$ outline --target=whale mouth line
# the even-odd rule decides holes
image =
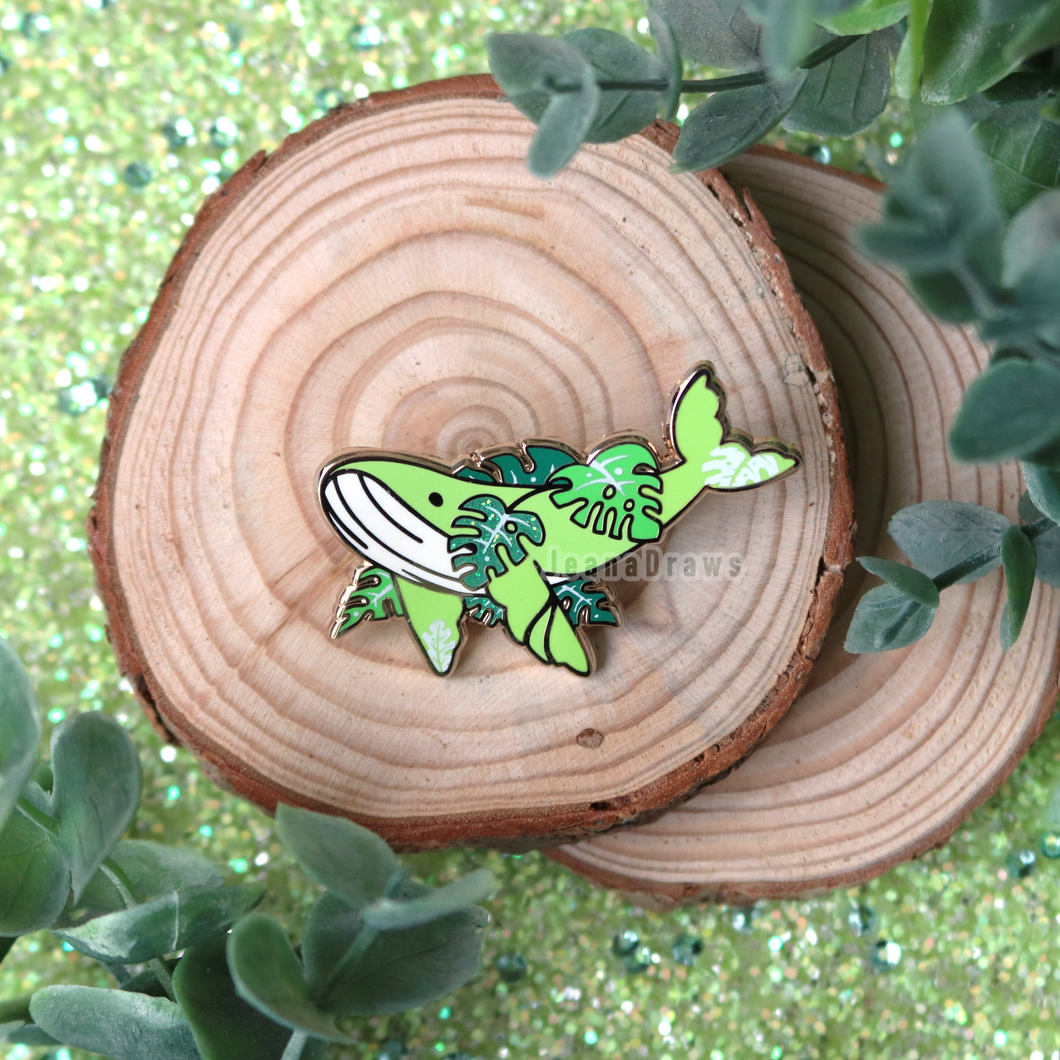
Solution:
[[[459,573],[466,572],[466,564],[454,572],[454,560],[459,554],[450,551],[448,536],[420,515],[380,480],[364,472],[348,469],[334,472],[325,479],[320,490],[320,500],[325,516],[346,544],[371,562],[411,581],[461,595],[479,595],[484,589],[470,589],[460,580]]]

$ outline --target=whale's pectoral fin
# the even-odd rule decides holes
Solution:
[[[535,565],[525,560],[490,580],[488,590],[492,599],[506,609],[506,624],[513,638],[543,662],[563,666],[580,675],[588,675],[592,669],[590,655],[582,639],[572,626],[561,605]]]
[[[450,672],[454,664],[456,652],[465,637],[461,621],[465,606],[463,597],[437,590],[401,577],[395,577],[405,616],[413,635],[435,673],[444,676]]]

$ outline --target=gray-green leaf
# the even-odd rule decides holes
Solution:
[[[890,521],[888,531],[893,540],[918,569],[933,579],[949,570],[967,564],[970,572],[954,584],[973,582],[1001,564],[1001,539],[1011,524],[1003,514],[978,505],[953,501],[931,501],[911,506],[899,511]]]
[[[1060,525],[1060,471],[1047,468],[1032,463],[1022,462],[1021,468],[1030,498],[1037,510]]]
[[[292,1032],[288,1027],[279,1025],[238,996],[227,964],[225,936],[219,936],[186,951],[173,974],[173,989],[190,1025],[203,1060],[281,1060]],[[320,1039],[310,1039],[298,1060],[322,1060],[327,1047]]]
[[[991,163],[1001,205],[1009,215],[1015,214],[1042,192],[1060,186],[1060,126],[1041,115],[1041,102],[1030,100],[1000,107],[973,127]]]
[[[1008,597],[1002,617],[1000,634],[1003,651],[1009,650],[1018,638],[1026,616],[1034,583],[1037,558],[1035,545],[1019,526],[1011,526],[1002,540],[1002,553]]]
[[[582,54],[591,65],[598,80],[666,80],[668,72],[659,58],[618,33],[606,29],[587,28],[565,34],[561,39]],[[600,92],[598,109],[591,125],[584,137],[585,142],[611,142],[636,133],[653,121],[664,98],[664,91],[653,89],[648,91],[625,90],[604,90]]]
[[[869,591],[859,602],[847,633],[844,647],[846,651],[854,654],[878,652],[905,647],[922,638],[928,631],[936,613],[935,609],[927,607],[910,598],[891,585],[884,585]]]
[[[59,820],[59,843],[70,867],[75,901],[132,820],[138,803],[141,785],[141,772],[139,759],[129,737],[116,721],[101,712],[87,712],[68,718],[53,731],[51,742],[51,759],[54,776],[53,799],[54,811]]]
[[[423,896],[409,900],[403,900],[383,897],[362,910],[363,919],[368,926],[382,931],[409,928],[430,922],[483,900],[497,889],[496,881],[487,869],[477,871],[442,888],[433,889]]]
[[[761,55],[771,79],[780,83],[790,77],[799,61],[809,52],[816,30],[814,19],[818,4],[813,0],[756,0],[753,8],[749,2],[744,4],[763,25],[761,45]]]
[[[810,70],[807,78],[784,122],[784,128],[809,132],[824,136],[850,136],[871,124],[886,108],[890,87],[890,56],[900,42],[900,34],[891,27],[862,37],[830,60]]]
[[[359,907],[369,904],[382,897],[391,878],[400,868],[399,862],[384,840],[372,832],[345,819],[279,804],[276,811],[276,831],[281,841],[303,869],[318,884],[335,892],[352,905]]]
[[[716,93],[694,110],[685,121],[674,151],[673,172],[698,171],[716,167],[730,160],[751,146],[782,120],[790,109],[807,76],[805,71],[799,71],[782,85],[766,84]]]
[[[1060,588],[1060,524],[1047,530],[1036,538],[1034,542],[1037,553],[1036,577],[1047,584]],[[1027,523],[1037,522],[1044,514],[1038,510],[1031,500],[1029,494],[1025,493],[1020,500],[1018,509],[1020,517]]]
[[[663,17],[672,29],[684,57],[693,62],[721,69],[742,71],[760,67],[759,50],[761,27],[745,11],[740,0],[652,0],[652,5]]]
[[[1008,358],[991,364],[969,387],[950,431],[949,444],[955,458],[964,462],[979,463],[1029,457],[1060,437],[1060,369],[1046,362]]]
[[[0,935],[17,936],[49,927],[60,914],[68,896],[70,875],[66,860],[53,833],[41,827],[19,812],[14,812],[0,832]]]
[[[191,887],[121,911],[98,917],[77,928],[56,930],[55,934],[78,950],[98,960],[113,963],[136,964],[197,944],[225,931],[238,919],[258,904],[264,895],[264,886],[258,883],[225,887]]]
[[[1060,245],[1060,189],[1046,190],[1038,195],[1012,219],[1005,234],[1002,247],[1003,261],[1002,282],[1008,287],[1015,287],[1038,261],[1054,248]]]
[[[32,773],[41,732],[38,706],[31,682],[23,664],[6,639],[0,636],[0,829],[8,818],[23,786]]]
[[[893,586],[905,595],[927,607],[937,609],[940,602],[939,592],[930,578],[914,568],[898,563],[873,557],[861,557],[857,560],[866,570]]]
[[[34,995],[30,1007],[34,1020],[47,1034],[66,1044],[118,1060],[201,1060],[190,1028],[179,1007],[167,999],[155,998],[142,994],[70,985],[44,987]]]
[[[310,998],[301,963],[296,955],[282,926],[274,918],[259,914],[250,914],[239,922],[229,936],[227,948],[228,965],[239,996],[272,1019],[288,1027],[299,1029],[324,1040],[349,1043],[353,1040],[338,1031],[332,1016],[320,1010]]]

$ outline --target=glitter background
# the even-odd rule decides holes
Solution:
[[[133,834],[194,847],[229,868],[232,880],[263,879],[270,888],[265,907],[294,928],[317,892],[276,844],[268,818],[204,780],[189,753],[161,746],[114,668],[83,535],[104,423],[107,385],[201,199],[246,158],[346,98],[485,67],[482,40],[487,29],[550,31],[597,24],[637,35],[645,10],[634,2],[524,3],[517,8],[393,2],[361,7],[336,2],[230,3],[83,0],[31,8],[0,7],[0,364],[0,627],[30,667],[49,727],[76,710],[105,709],[129,729],[145,761],[145,794]],[[471,985],[442,1002],[399,1016],[357,1022],[358,1047],[332,1049],[332,1057],[523,1059],[550,1056],[733,1060],[744,1058],[1060,1058],[1060,862],[1060,836],[1042,839],[1048,797],[1060,774],[1060,721],[1054,720],[1010,781],[959,830],[950,844],[863,887],[807,901],[763,903],[749,910],[703,907],[657,916],[592,887],[539,856],[457,851],[409,858],[419,877],[436,883],[485,865],[501,878],[482,971]],[[40,934],[20,940],[0,969],[0,997],[13,997],[54,981],[106,985],[99,966]],[[903,112],[892,109],[867,137],[825,143],[807,136],[779,138],[792,148],[870,171],[896,159],[908,128]],[[528,974],[515,984],[502,981],[497,958],[513,953],[524,957]],[[47,1055],[42,1050],[8,1047],[11,1060]],[[53,1060],[78,1060],[87,1054],[58,1048]],[[519,961],[509,956],[500,965],[510,978]]]

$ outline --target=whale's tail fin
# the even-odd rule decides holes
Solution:
[[[737,491],[756,487],[794,471],[801,464],[801,454],[793,447],[772,439],[755,443],[742,433],[731,429],[725,411],[725,393],[715,377],[712,365],[704,361],[679,387],[674,397],[670,420],[670,446],[688,470],[684,474],[697,476],[698,486],[720,491]]]

